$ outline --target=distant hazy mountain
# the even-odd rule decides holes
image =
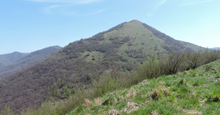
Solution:
[[[23,68],[27,67],[33,64],[46,58],[52,54],[56,52],[62,48],[58,46],[53,46],[51,47],[46,48],[36,51],[35,51],[27,55],[16,62],[15,62],[0,69],[0,78],[11,73]],[[17,54],[18,56],[18,53]]]
[[[29,54],[27,53],[13,52],[14,53],[0,55],[0,68],[4,67],[5,66],[13,63],[19,60],[25,56]]]
[[[178,40],[179,42],[192,51],[198,52],[202,52],[206,49],[202,47],[191,43]]]
[[[220,50],[220,47],[214,47],[216,48],[212,48],[210,49],[216,50]]]
[[[12,110],[17,113],[25,108],[35,108],[41,106],[42,103],[50,97],[57,99],[64,99],[74,93],[73,89],[88,88],[93,80],[99,79],[99,76],[108,71],[113,67],[118,67],[118,71],[130,71],[134,70],[138,67],[149,57],[153,54],[155,54],[159,57],[168,55],[176,51],[184,51],[189,50],[197,52],[198,51],[202,51],[206,49],[192,44],[178,41],[148,25],[134,19],[133,21],[122,23],[108,30],[95,35],[93,37],[86,39],[82,39],[69,44],[48,58],[40,62],[21,70],[15,72],[0,80],[0,99],[2,100],[0,104],[0,111],[4,106],[5,104],[9,105]]]

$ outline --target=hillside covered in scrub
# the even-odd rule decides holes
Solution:
[[[178,91],[178,95],[173,95],[172,99],[181,97],[182,96],[188,96],[188,91],[183,88],[182,90],[179,86],[184,86],[188,84],[185,78],[186,78],[185,73],[192,73],[192,78],[197,76],[197,71],[203,67],[204,72],[199,73],[199,76],[204,76],[206,72],[210,71],[214,73],[218,74],[219,69],[217,65],[213,66],[208,63],[210,63],[220,59],[220,51],[215,51],[209,52],[207,49],[204,53],[182,52],[177,52],[170,55],[166,57],[158,59],[156,55],[152,55],[148,60],[135,71],[131,72],[127,72],[125,73],[120,71],[116,68],[112,68],[112,70],[108,71],[110,72],[100,76],[99,80],[96,81],[94,80],[88,89],[80,90],[76,91],[76,93],[64,100],[55,102],[54,101],[50,102],[50,101],[43,103],[41,107],[36,110],[23,111],[20,115],[36,115],[40,114],[45,115],[49,114],[56,115],[61,115],[66,114],[70,112],[70,114],[79,114],[80,111],[82,111],[92,104],[91,100],[102,97],[109,93],[109,92],[121,90],[128,88],[134,85],[138,84],[143,81],[155,81],[154,84],[155,85],[159,84],[164,81],[163,78],[167,78],[166,76],[176,76],[174,77],[170,77],[173,79],[167,83],[166,82],[166,87],[170,89],[171,85],[178,86],[175,90],[176,92],[179,87],[181,91],[186,91],[187,95],[180,95],[182,92]],[[147,95],[141,93],[141,97],[143,98],[143,95],[145,95],[145,99],[149,99],[149,101],[154,100],[158,100],[165,95],[166,96],[170,96],[170,90],[166,89],[164,84],[158,88],[160,89],[154,89],[153,92],[149,91],[150,86],[146,86],[148,92]],[[98,105],[109,106],[102,111],[106,111],[110,108],[115,105],[124,107],[126,105],[117,105],[119,100],[125,100],[127,104],[127,99],[120,94],[121,99],[117,97],[118,98],[109,97],[109,99],[101,100],[97,100],[93,103],[100,103]],[[133,89],[127,92],[127,94],[123,92],[123,95],[135,95],[138,89]],[[130,104],[135,105],[138,104],[132,101],[133,102],[128,104],[129,108],[125,109],[125,110],[123,114],[127,113],[125,111],[129,111],[128,115],[131,108],[136,108],[135,106],[130,107]],[[99,111],[105,107],[99,106],[102,108],[95,108],[91,109],[97,112],[101,112]],[[195,80],[194,86],[198,86],[202,83],[195,81],[201,78],[197,77],[198,79]],[[219,99],[219,97],[207,97],[211,100]],[[119,110],[112,110],[118,114]],[[96,114],[91,111],[90,107],[89,110],[92,114]],[[183,77],[176,77],[177,74],[179,76],[185,76]],[[182,78],[175,81],[176,78]],[[213,79],[216,81],[219,79]],[[86,114],[85,112],[81,114]],[[99,114],[104,114],[103,112]],[[203,96],[206,97],[207,95]],[[157,81],[154,80],[157,79]],[[122,112],[122,110],[119,111]]]
[[[181,52],[185,51],[194,52],[202,52],[206,49],[199,46],[189,44],[178,41],[159,31],[143,23],[133,19],[133,21],[122,23],[106,31],[97,34],[91,37],[92,38],[83,39],[71,43],[46,59],[38,63],[9,75],[0,81],[0,111],[7,105],[17,114],[23,110],[32,108],[36,109],[42,105],[46,101],[55,101],[67,99],[72,95],[77,94],[78,90],[83,90],[90,89],[94,81],[99,81],[101,76],[110,73],[115,68],[123,73],[128,73],[127,77],[131,76],[129,74],[138,69],[140,65],[154,54],[160,59],[161,57],[165,57],[177,51]],[[198,66],[191,64],[190,66]]]
[[[124,114],[122,115],[131,114],[142,115],[147,114],[156,115],[161,114],[165,115],[176,114],[219,114],[220,112],[219,105],[220,107],[220,89],[219,91],[220,83],[220,60],[216,61],[200,67],[194,70],[193,69],[175,74],[171,75],[166,75],[153,79],[147,79],[135,85],[125,89],[113,91],[106,94],[104,96],[89,100],[90,99],[85,99],[84,102],[75,109],[66,115],[83,115],[87,114],[98,115],[117,115]]]

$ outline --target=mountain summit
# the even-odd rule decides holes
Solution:
[[[25,69],[20,70],[7,76],[0,81],[0,110],[2,110],[6,104],[10,106],[13,111],[17,113],[26,108],[38,108],[46,100],[50,99],[51,97],[57,100],[66,98],[75,93],[75,89],[82,89],[89,88],[89,84],[91,84],[93,80],[98,80],[99,76],[110,70],[113,67],[117,67],[119,71],[131,71],[135,69],[147,59],[150,55],[155,54],[159,57],[169,54],[175,51],[184,51],[188,50],[195,51],[202,51],[204,48],[184,42],[180,42],[149,26],[134,19],[133,21],[122,23],[108,30],[95,35],[93,37],[86,39],[82,39],[78,41],[71,43],[43,61],[35,64]]]

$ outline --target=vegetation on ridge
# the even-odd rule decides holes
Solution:
[[[182,107],[181,110],[173,110],[171,106],[174,102],[171,100],[179,97],[180,96],[187,96],[187,91],[186,87],[180,87],[183,85],[190,84],[186,82],[188,82],[192,77],[193,81],[189,83],[195,87],[202,85],[199,81],[203,81],[205,78],[209,79],[213,79],[206,76],[202,76],[207,72],[212,72],[218,75],[218,65],[213,66],[209,64],[202,67],[200,66],[216,60],[220,58],[220,52],[216,51],[210,52],[207,51],[203,53],[194,53],[188,52],[176,53],[171,55],[166,59],[162,59],[157,60],[154,56],[141,66],[137,75],[133,74],[122,74],[114,69],[108,74],[104,76],[97,82],[93,82],[92,87],[88,89],[81,92],[78,92],[67,100],[56,104],[60,106],[53,106],[48,103],[44,104],[41,108],[36,111],[32,110],[26,113],[22,113],[25,115],[33,115],[46,113],[49,114],[61,115],[67,113],[76,107],[79,107],[69,114],[75,114],[83,111],[79,114],[93,113],[94,114],[107,114],[106,110],[116,109],[119,112],[124,114],[134,112],[133,110],[129,110],[129,105],[128,103],[136,105],[134,107],[130,107],[130,109],[137,107],[138,111],[140,107],[139,104],[143,105],[145,101],[149,101],[151,108],[148,109],[144,108],[140,112],[153,112],[153,108],[154,110],[158,104],[165,104],[168,98],[172,103],[167,105],[167,108],[162,108],[158,111],[159,113],[164,112],[164,114],[177,113],[181,113],[183,110],[188,112],[187,108]],[[129,87],[140,82],[145,79],[149,79],[149,78],[154,80],[145,80],[146,83],[142,82],[141,84],[145,84],[145,87],[140,86],[147,89],[144,90],[135,88],[131,89],[133,91],[127,91],[121,92],[116,95],[113,93],[107,94],[108,96],[104,96],[103,99],[98,98],[91,102],[90,101],[97,97],[102,97],[105,93]],[[156,102],[162,99],[167,99],[162,102],[164,103]],[[182,102],[184,98],[191,99],[186,97],[181,97],[180,100]],[[211,101],[215,99],[215,97],[209,97]],[[139,95],[135,97],[132,92]],[[182,91],[186,91],[186,94],[182,94]],[[162,75],[168,75],[173,74],[167,77]],[[138,93],[138,90],[145,92]],[[204,72],[199,72],[201,68]],[[198,67],[200,69],[193,70]],[[163,112],[168,109],[170,111]],[[186,71],[182,73],[179,71]],[[207,85],[212,86],[214,85],[208,84]],[[173,75],[178,72],[179,74]],[[109,97],[112,100],[108,100]],[[186,100],[189,102],[192,100]],[[213,105],[209,105],[210,108]],[[139,86],[133,86],[136,87],[141,87]],[[202,99],[207,96],[205,95]],[[157,79],[160,75],[161,77]],[[210,81],[206,83],[213,82]],[[90,108],[89,110],[85,108]],[[208,113],[210,110],[208,108]],[[137,112],[136,114],[141,114]],[[179,103],[175,102],[176,103],[179,105]],[[93,106],[94,108],[89,107]],[[129,99],[133,99],[129,101]],[[166,81],[166,83],[163,82]]]

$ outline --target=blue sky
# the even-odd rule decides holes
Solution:
[[[73,42],[82,38],[87,38],[106,30],[123,22],[127,22],[135,19],[147,24],[172,37],[175,39],[190,42],[205,47],[220,47],[220,0],[0,0],[0,54],[10,53],[15,51],[24,52],[30,52],[54,45],[65,46],[71,42]]]

